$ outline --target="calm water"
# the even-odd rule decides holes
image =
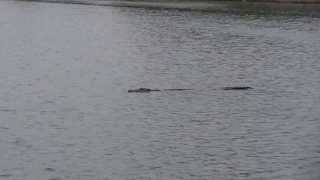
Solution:
[[[243,15],[191,11],[89,6],[9,1],[0,1],[0,179],[19,180],[114,180],[182,180],[320,180],[320,18],[299,16]],[[128,94],[126,90],[139,87],[158,88],[195,88],[191,91],[177,92],[157,92],[146,94]],[[243,91],[222,91],[219,87],[239,85],[250,86],[255,90]]]

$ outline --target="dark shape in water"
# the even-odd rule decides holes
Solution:
[[[222,90],[249,90],[254,88],[247,86],[235,86],[233,87],[223,87]]]
[[[137,89],[128,90],[128,93],[148,93],[154,91],[160,91],[162,90],[157,89],[141,88]],[[162,91],[178,91],[193,90],[191,89],[165,89],[163,90]]]
[[[55,169],[53,168],[48,167],[44,169],[46,170],[44,171],[55,172]]]
[[[161,91],[157,89],[142,88],[138,88],[140,89],[136,89],[128,90],[128,93],[147,93],[153,91]]]
[[[183,89],[179,88],[181,89],[165,89],[162,91],[181,91],[192,90],[194,89]]]
[[[128,93],[147,93],[155,91],[180,91],[193,90],[191,89],[165,89],[161,90],[157,89],[141,88],[137,89],[134,89],[128,90]],[[232,87],[223,87],[222,90],[249,90],[254,88],[247,86],[234,86]]]
[[[0,174],[0,178],[3,177],[11,177],[13,175],[11,174]]]

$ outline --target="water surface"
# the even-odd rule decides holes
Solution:
[[[277,16],[258,14],[249,15],[156,9],[73,5],[11,1],[0,1],[0,179],[23,179],[27,180],[42,179],[75,179],[79,180],[96,179],[189,179],[209,179],[230,180],[234,179],[267,180],[271,179],[284,180],[320,180],[320,63],[320,19],[308,16]],[[167,89],[172,88],[193,88],[193,91],[171,92],[157,92],[145,94],[128,94],[126,90],[140,87]],[[248,91],[222,91],[220,87],[241,85],[255,87]]]

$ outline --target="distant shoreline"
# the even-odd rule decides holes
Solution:
[[[49,2],[78,4],[82,4],[103,5],[120,5],[139,4],[143,5],[168,4],[179,4],[183,3],[196,5],[207,4],[228,3],[239,3],[270,4],[270,3],[277,4],[302,4],[306,5],[311,4],[319,4],[320,6],[320,0],[17,0],[20,1],[28,1]]]
[[[190,10],[195,10],[215,12],[231,12],[248,14],[253,13],[276,14],[308,15],[320,17],[320,0],[272,0],[268,1],[246,0],[235,0],[231,1],[219,0],[201,0],[197,1],[189,0],[172,0],[174,1],[166,0],[17,0],[15,1],[45,2],[54,3],[75,4],[101,6],[129,7],[144,8],[158,8],[167,9]]]

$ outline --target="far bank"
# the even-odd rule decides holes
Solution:
[[[166,0],[16,0],[19,1],[42,2],[72,4],[92,5],[97,6],[136,7],[137,8],[153,8],[157,9],[161,8],[167,9],[190,10],[194,10],[216,12],[236,13],[247,14],[257,14],[264,13],[262,14],[283,15],[300,15],[315,16],[320,17],[320,0],[264,0],[260,1],[254,0],[234,0],[230,1],[218,0],[202,0],[198,1],[186,0],[172,0],[174,1]]]

